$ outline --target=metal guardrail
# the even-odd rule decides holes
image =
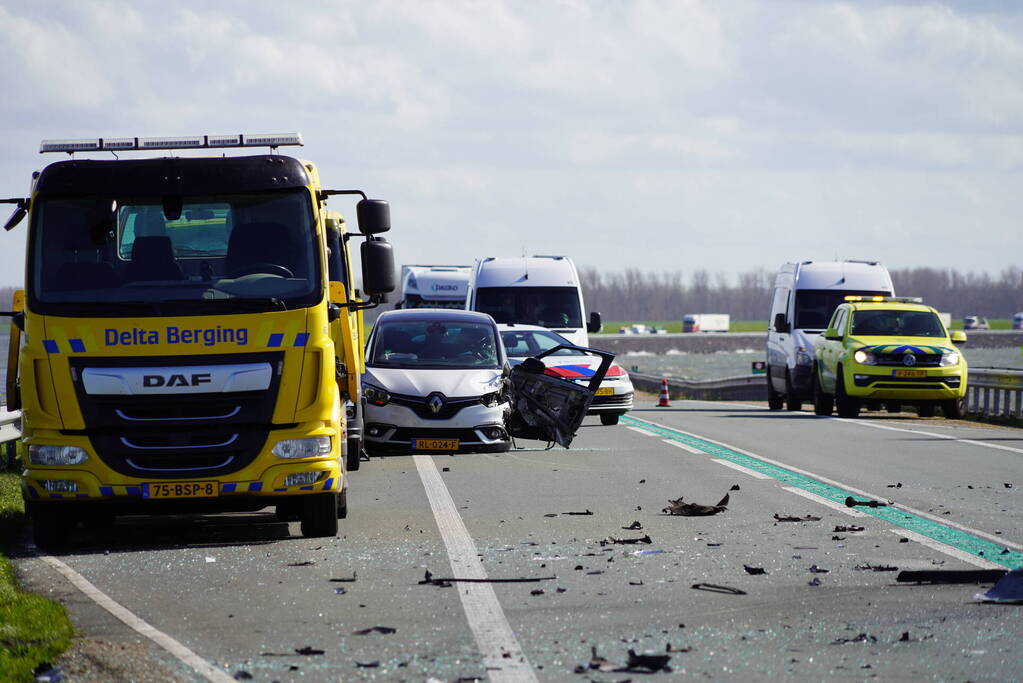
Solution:
[[[0,471],[11,469],[16,458],[16,441],[21,435],[21,411],[12,411],[0,410]]]
[[[1023,370],[983,368],[969,369],[967,383],[966,412],[988,416],[1023,418]],[[669,396],[673,399],[685,398],[707,400],[766,400],[766,375],[746,375],[709,380],[697,380],[668,378]],[[630,378],[637,389],[655,394],[660,392],[662,377],[630,371]]]

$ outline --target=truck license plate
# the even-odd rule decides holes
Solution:
[[[921,378],[927,376],[927,372],[924,370],[894,370],[895,377],[904,378]]]
[[[207,497],[217,497],[219,493],[219,483],[215,481],[200,481],[196,482],[157,482],[143,484],[142,491],[144,498],[155,499],[194,498]]]
[[[595,393],[596,396],[608,396],[614,394],[614,389],[610,387],[603,387],[597,389]]]
[[[458,450],[459,446],[459,439],[412,439],[412,448],[423,450],[432,450],[451,451]]]

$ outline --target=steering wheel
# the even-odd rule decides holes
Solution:
[[[230,279],[237,278],[246,275],[258,273],[265,273],[287,278],[295,278],[294,273],[286,267],[280,265],[267,262],[257,262],[238,267],[229,274]]]

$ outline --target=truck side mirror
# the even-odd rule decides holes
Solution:
[[[599,333],[602,327],[601,316],[599,312],[590,312],[589,321],[587,327],[587,333]]]
[[[776,313],[774,321],[774,328],[776,332],[781,333],[786,333],[790,331],[789,325],[784,313]]]
[[[362,272],[363,289],[367,296],[373,297],[391,292],[396,288],[396,281],[394,269],[394,259],[392,247],[387,241],[381,238],[366,240],[361,246]]]
[[[366,235],[373,235],[389,231],[391,226],[390,220],[389,205],[387,201],[376,199],[362,199],[357,204],[357,219],[360,232]]]
[[[967,336],[965,332],[961,330],[956,330],[951,332],[950,339],[952,343],[958,344],[962,344],[967,342]]]
[[[24,218],[27,214],[27,210],[23,205],[19,205],[4,225],[4,230],[9,231],[18,225]]]

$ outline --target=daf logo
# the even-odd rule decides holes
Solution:
[[[427,403],[431,410],[434,414],[438,414],[442,410],[444,406],[444,401],[442,397],[438,394],[434,394],[428,399]]]
[[[916,359],[915,355],[911,353],[908,353],[904,355],[902,362],[906,366],[912,366],[916,364]]]
[[[143,375],[142,382],[143,386],[148,388],[157,387],[179,387],[198,386],[202,384],[207,384],[211,382],[211,373],[194,373],[189,376],[184,374],[172,374],[167,376],[161,375]]]

